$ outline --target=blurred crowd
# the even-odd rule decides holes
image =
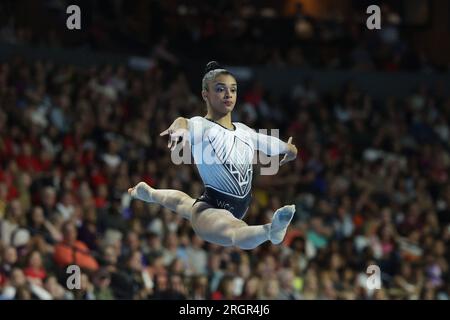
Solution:
[[[244,220],[250,225],[270,222],[273,212],[282,205],[296,203],[297,213],[284,241],[279,247],[266,243],[251,251],[220,247],[203,241],[195,235],[188,221],[159,206],[130,199],[127,189],[142,180],[156,188],[179,189],[194,197],[202,195],[203,187],[194,165],[173,165],[166,142],[159,134],[178,116],[205,115],[205,107],[198,91],[200,84],[189,84],[182,69],[156,66],[141,74],[124,66],[80,68],[43,61],[27,63],[19,58],[0,64],[0,299],[450,299],[449,251],[450,229],[449,135],[450,97],[440,88],[419,87],[405,99],[390,98],[377,100],[361,91],[351,82],[329,93],[320,93],[310,81],[294,84],[289,95],[277,96],[257,82],[244,91],[239,91],[233,118],[255,128],[279,128],[281,138],[292,137],[300,152],[297,160],[282,167],[276,176],[254,176],[253,202]],[[381,271],[381,290],[371,290],[366,287],[368,265],[378,265]],[[80,289],[70,289],[67,266],[75,264],[81,268]]]
[[[105,6],[103,1],[34,1],[20,2],[8,0],[0,3],[0,41],[12,44],[27,44],[35,46],[83,48],[140,56],[163,57],[174,64],[183,64],[184,59],[193,59],[209,61],[211,56],[225,63],[248,65],[263,65],[308,67],[334,69],[350,69],[362,71],[380,70],[390,72],[405,71],[435,72],[448,70],[449,65],[438,64],[430,60],[420,47],[413,43],[415,27],[405,27],[401,12],[389,1],[381,1],[382,30],[369,30],[366,26],[366,6],[359,1],[351,2],[350,12],[329,11],[325,17],[314,17],[307,13],[299,1],[224,0],[211,3],[202,1],[114,1]],[[82,8],[82,30],[70,31],[65,27],[68,16],[66,9],[69,4],[78,4]],[[32,11],[34,15],[25,15],[23,11]]]

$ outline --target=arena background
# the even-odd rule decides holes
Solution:
[[[449,182],[450,54],[450,5],[446,0],[348,1],[230,1],[6,1],[0,2],[0,299],[282,299],[319,300],[353,299],[449,299],[450,186]],[[174,165],[160,133],[178,116],[190,117],[206,113],[200,94],[204,65],[211,60],[217,60],[237,75],[239,90],[234,119],[255,128],[277,128],[285,141],[290,135],[300,151],[297,160],[281,168],[276,176],[254,176],[253,202],[245,219],[248,224],[269,223],[274,210],[285,204],[295,203],[298,211],[282,245],[265,244],[251,251],[214,246],[195,236],[190,225],[167,210],[128,198],[127,189],[142,180],[157,188],[177,188],[197,198],[203,190],[194,165]],[[81,8],[81,30],[66,29],[66,7],[74,3]],[[381,30],[366,29],[366,8],[373,4],[381,6]],[[82,268],[81,289],[68,289],[66,267],[75,263]],[[367,266],[378,265],[381,271],[381,289],[367,289]]]

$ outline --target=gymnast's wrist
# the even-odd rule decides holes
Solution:
[[[298,150],[297,149],[295,145],[287,143],[287,152],[285,153],[293,155],[297,155]]]

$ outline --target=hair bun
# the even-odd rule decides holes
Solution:
[[[208,62],[205,69],[205,73],[207,73],[212,70],[219,69],[221,69],[222,68],[217,61],[212,61]]]

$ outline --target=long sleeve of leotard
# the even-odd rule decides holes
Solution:
[[[269,156],[275,156],[281,154],[288,153],[288,147],[287,143],[283,142],[279,138],[261,133],[259,133],[245,125],[241,123],[238,124],[249,133],[255,148],[255,149],[264,153]]]
[[[194,116],[196,117],[188,118],[188,122],[189,140],[191,145],[194,145],[201,142],[203,139],[204,122],[203,118],[199,116]]]

